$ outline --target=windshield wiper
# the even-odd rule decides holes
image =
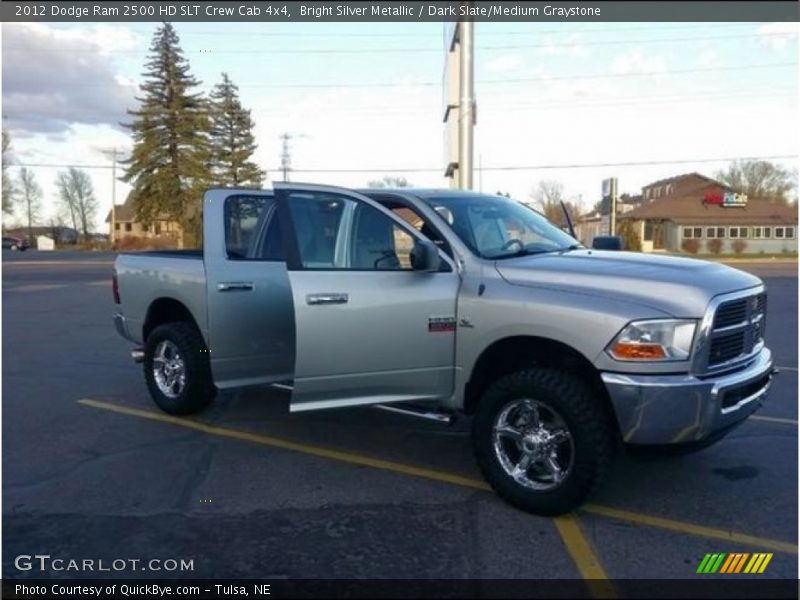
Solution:
[[[556,250],[541,250],[525,249],[521,249],[518,251],[513,253],[496,256],[491,258],[496,259],[500,259],[513,258],[525,256],[536,255],[543,254],[555,251]]]

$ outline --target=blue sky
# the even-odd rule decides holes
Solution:
[[[621,190],[633,192],[649,181],[692,170],[711,174],[726,163],[698,163],[494,171],[490,167],[597,164],[749,156],[794,156],[781,162],[795,167],[799,149],[797,24],[737,23],[477,24],[475,28],[478,119],[476,131],[476,163],[488,168],[474,180],[485,192],[506,191],[523,200],[538,180],[560,180],[569,196],[589,206],[597,199],[603,177],[618,176]],[[253,111],[259,148],[255,159],[277,180],[281,132],[293,132],[293,179],[358,187],[382,173],[356,172],[322,173],[312,169],[434,169],[399,173],[416,185],[445,186],[442,93],[444,54],[444,24],[312,24],[176,23],[176,27],[193,72],[207,92],[225,70],[239,86],[243,103]],[[10,132],[18,163],[104,165],[109,161],[100,150],[114,146],[130,148],[130,139],[118,123],[125,120],[156,24],[3,24],[3,127]],[[46,214],[57,212],[53,183],[58,167],[33,167],[45,192]],[[104,217],[111,201],[110,173],[103,169],[90,169]],[[117,185],[117,202],[123,202],[128,186]]]

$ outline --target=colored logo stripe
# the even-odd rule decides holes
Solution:
[[[716,573],[726,555],[725,553],[715,553],[711,554],[706,554],[703,560],[697,570],[697,573]]]
[[[741,573],[756,574],[764,572],[773,555],[772,553],[755,553],[751,555],[750,553],[707,553],[698,567],[696,572],[702,574],[713,574],[718,572],[722,574],[737,574]]]
[[[738,556],[737,554],[729,554],[727,560],[723,564],[720,571],[722,573],[727,573],[731,567],[735,562]]]
[[[730,555],[731,559],[724,566],[720,572],[729,574],[734,573],[738,573],[742,568],[747,558],[750,556],[749,553],[737,553]]]

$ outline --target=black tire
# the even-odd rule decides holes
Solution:
[[[612,462],[617,444],[610,418],[601,401],[588,385],[573,375],[553,369],[543,368],[519,371],[501,378],[489,387],[479,402],[473,422],[472,437],[478,464],[485,478],[499,495],[511,504],[523,510],[540,515],[554,515],[566,513],[578,507],[603,479]],[[554,411],[571,435],[572,440],[567,453],[572,457],[571,467],[567,469],[564,478],[549,489],[532,489],[515,480],[504,468],[494,448],[494,425],[505,409],[521,399],[532,399],[548,411]],[[536,470],[541,463],[534,463]]]
[[[144,350],[144,369],[145,379],[152,399],[166,413],[177,415],[184,415],[196,413],[204,409],[212,401],[216,394],[211,374],[208,349],[200,333],[193,324],[185,322],[176,322],[157,326],[147,338]],[[162,391],[157,382],[153,367],[155,355],[158,347],[164,341],[170,342],[176,346],[185,366],[185,384],[175,397],[171,397]]]

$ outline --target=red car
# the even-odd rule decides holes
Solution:
[[[2,241],[2,249],[8,249],[14,251],[23,251],[29,248],[29,244],[27,240],[23,238],[19,238],[7,236],[3,236]]]

